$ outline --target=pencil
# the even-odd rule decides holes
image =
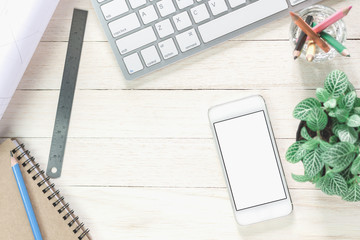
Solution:
[[[19,165],[17,161],[13,156],[11,152],[10,151],[11,159],[11,165],[16,181],[23,202],[30,224],[34,237],[35,240],[42,240],[41,232],[40,231],[36,218],[35,214],[33,210],[31,202],[24,182]]]
[[[295,24],[305,32],[309,37],[311,39],[323,50],[326,52],[328,52],[330,51],[330,47],[326,44],[326,42],[319,37],[312,29],[301,17],[296,14],[292,12],[290,12],[290,14]]]
[[[350,53],[348,49],[329,34],[324,31],[323,30],[320,34],[321,37],[330,45],[337,51],[342,55],[348,57],[350,57]],[[313,27],[314,28],[317,24],[314,22],[312,22],[311,27]]]
[[[319,33],[337,21],[344,17],[348,14],[352,7],[353,6],[350,6],[348,7],[338,11],[320,23],[313,28],[313,30],[315,33]]]
[[[333,37],[329,34],[323,31],[320,34],[321,37],[330,45],[338,52],[342,55],[348,57],[350,57],[350,53],[347,48],[338,41]]]
[[[302,30],[299,36],[296,44],[295,49],[293,53],[294,59],[295,60],[300,56],[301,52],[302,49],[305,43],[307,36]],[[309,15],[306,18],[305,22],[310,25],[313,20],[313,16]]]
[[[316,47],[316,46],[313,40],[309,40],[307,47],[306,58],[309,62],[312,62],[315,57]]]

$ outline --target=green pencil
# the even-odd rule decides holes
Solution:
[[[329,34],[323,31],[320,34],[321,38],[322,38],[337,51],[342,55],[348,57],[350,57],[350,54],[346,47],[343,45],[333,37]]]

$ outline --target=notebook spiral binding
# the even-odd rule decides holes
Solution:
[[[80,231],[82,231],[81,235],[77,238],[80,240],[84,238],[85,236],[90,237],[89,234],[90,230],[84,228],[84,223],[78,221],[79,217],[73,214],[75,210],[69,209],[69,203],[64,203],[64,197],[60,195],[60,191],[54,189],[55,184],[49,182],[50,178],[44,176],[44,171],[39,169],[39,164],[35,162],[35,158],[30,155],[30,151],[24,149],[25,145],[21,144],[11,151],[14,154],[20,150],[22,152],[16,157],[20,162],[21,166],[25,167],[29,164],[31,165],[26,172],[29,174],[36,172],[32,177],[32,181],[38,181],[36,185],[40,188],[43,187],[42,191],[45,195],[50,189],[52,193],[46,198],[52,202],[52,207],[62,206],[56,211],[60,214],[64,214],[62,217],[64,221],[69,221],[68,226],[70,228],[75,228],[71,231],[76,234]],[[25,160],[22,159],[26,156]]]

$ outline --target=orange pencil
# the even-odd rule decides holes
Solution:
[[[290,12],[290,14],[294,22],[298,27],[302,29],[303,32],[307,34],[307,36],[315,42],[323,51],[328,52],[330,51],[330,47],[326,44],[326,42],[319,37],[317,33],[315,33],[309,25],[300,17],[296,14],[292,12]]]

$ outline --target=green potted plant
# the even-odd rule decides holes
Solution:
[[[286,153],[286,159],[291,163],[295,163],[302,162],[304,167],[304,175],[299,175],[291,174],[294,180],[300,182],[311,182],[325,193],[329,195],[337,195],[348,201],[360,201],[360,153],[360,140],[359,136],[360,130],[360,100],[357,96],[354,88],[343,71],[334,70],[327,77],[324,84],[324,88],[318,88],[316,91],[316,98],[307,98],[300,102],[295,108],[292,115],[297,119],[301,120],[298,130],[296,140],[288,149]]]

